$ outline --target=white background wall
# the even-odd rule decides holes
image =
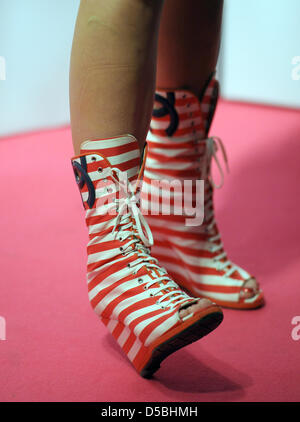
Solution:
[[[6,81],[0,81],[0,134],[9,134],[21,131],[66,124],[69,120],[68,80],[70,51],[79,0],[0,0],[0,56],[4,56],[6,60]]]
[[[14,134],[22,131],[62,125],[69,122],[68,87],[69,60],[73,31],[79,0],[0,0],[0,55],[6,59],[6,81],[0,80],[0,135]],[[300,74],[292,63],[292,58],[300,55],[300,0],[225,0],[225,11],[223,25],[223,44],[220,60],[219,71],[222,87],[222,93],[225,98],[296,107],[300,107],[300,80],[292,80],[292,68],[296,76]]]
[[[223,44],[220,67],[222,84],[222,94],[227,98],[296,107],[300,107],[300,0],[225,0]],[[298,57],[298,66],[292,63],[293,57]],[[294,77],[298,77],[298,81],[292,79],[292,71]]]

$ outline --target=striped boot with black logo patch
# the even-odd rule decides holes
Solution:
[[[205,301],[206,306],[183,317],[178,312],[200,301],[184,293],[151,255],[150,249],[153,242],[151,231],[138,206],[138,183],[142,177],[144,164],[140,165],[140,153],[137,141],[131,134],[108,139],[87,141],[82,144],[80,154],[72,159],[72,163],[77,183],[81,194],[86,216],[86,223],[89,231],[87,277],[89,299],[94,310],[123,350],[137,371],[144,377],[149,377],[158,369],[162,360],[168,355],[184,346],[197,340],[216,328],[221,322],[223,317],[221,309],[215,304]]]
[[[155,244],[152,253],[167,270],[178,284],[195,296],[209,298],[218,304],[227,307],[243,309],[256,308],[263,304],[263,295],[254,277],[229,260],[223,246],[214,213],[213,198],[214,188],[219,188],[223,183],[224,174],[216,151],[221,151],[226,164],[227,160],[225,149],[220,139],[208,136],[218,97],[218,83],[212,75],[200,99],[191,92],[184,90],[160,90],[156,92],[154,109],[149,133],[147,138],[148,152],[145,168],[142,201],[144,212],[148,212],[154,204],[158,210],[171,194],[165,191],[166,181],[180,181],[182,198],[189,197],[191,203],[197,203],[195,181],[204,179],[204,220],[201,225],[187,226],[185,215],[164,215],[161,211],[155,215],[150,213],[147,218],[155,240]],[[219,186],[215,185],[211,175],[211,165],[213,159],[221,174],[221,182]],[[189,193],[185,191],[184,181],[193,181],[193,186]],[[175,192],[170,200],[175,201]],[[159,186],[156,181],[162,182]]]

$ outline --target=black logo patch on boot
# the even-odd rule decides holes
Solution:
[[[178,127],[179,121],[178,113],[177,112],[175,108],[175,95],[172,91],[167,93],[167,98],[164,97],[158,94],[155,94],[155,101],[161,104],[162,108],[154,109],[152,113],[154,117],[163,117],[167,115],[171,116],[170,117],[170,122],[169,126],[165,129],[167,136],[171,137],[176,131]]]
[[[87,172],[87,165],[86,158],[84,157],[80,157],[80,165],[76,160],[72,161],[72,165],[75,177],[76,182],[78,186],[82,197],[82,193],[81,191],[84,186],[86,186],[88,190],[88,198],[86,202],[89,208],[91,209],[95,203],[95,199],[96,197],[95,193],[95,189],[92,181]],[[86,208],[83,199],[82,199],[84,207],[85,208]]]

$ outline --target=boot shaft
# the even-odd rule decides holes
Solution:
[[[181,89],[172,91],[164,90],[157,90],[155,96],[155,105],[150,126],[149,140],[156,138],[158,141],[160,137],[167,137],[172,138],[175,142],[180,141],[191,141],[195,139],[203,139],[207,137],[213,118],[219,94],[219,86],[218,82],[213,75],[212,75],[199,98],[190,91]]]
[[[135,138],[130,135],[115,137],[116,138],[88,141],[84,142],[81,147],[80,155],[73,158],[72,163],[76,181],[80,192],[84,208],[86,212],[86,221],[89,231],[90,238],[111,231],[116,221],[117,216],[113,206],[115,200],[120,200],[122,192],[120,190],[120,182],[133,184],[139,175],[140,163],[140,152],[138,144]],[[120,173],[124,180],[118,180]]]
[[[177,180],[182,184],[187,180],[205,180],[204,190],[208,193],[212,188],[209,178],[212,156],[215,152],[216,144],[208,135],[216,108],[219,90],[219,85],[213,74],[205,88],[200,98],[187,90],[165,91],[157,91],[155,98],[156,102],[147,139],[148,151],[144,177],[144,192],[149,191],[152,180]],[[192,201],[194,204],[197,195],[195,184],[192,188]],[[155,202],[156,198],[150,199]]]

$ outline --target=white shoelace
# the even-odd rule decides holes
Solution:
[[[228,159],[224,145],[222,141],[219,137],[214,136],[207,139],[206,140],[206,152],[207,160],[206,164],[209,164],[210,170],[208,177],[213,187],[218,189],[222,187],[224,183],[224,173],[221,165],[218,158],[217,153],[218,150],[221,149],[224,162],[225,162],[227,173],[229,173]],[[211,170],[211,163],[213,157],[214,159],[219,170],[219,172],[221,177],[222,178],[218,186],[214,181],[212,177]]]
[[[127,266],[132,268],[135,275],[141,269],[146,266],[155,278],[149,282],[144,281],[142,275],[138,280],[139,284],[144,284],[144,290],[150,289],[153,285],[158,284],[161,288],[155,288],[154,292],[149,295],[156,296],[162,294],[156,303],[163,309],[170,308],[174,308],[185,303],[189,303],[191,299],[186,293],[181,290],[178,286],[167,274],[166,270],[158,265],[158,261],[150,255],[150,248],[153,244],[153,237],[149,226],[145,218],[138,207],[138,199],[132,186],[128,180],[126,173],[122,172],[117,168],[110,168],[109,175],[120,188],[119,197],[108,206],[115,209],[118,213],[116,221],[114,225],[112,233],[115,233],[121,241],[129,240],[125,245],[120,248],[122,255],[130,256],[137,254],[139,258]],[[113,176],[115,172],[118,177]]]
[[[217,137],[211,137],[206,140],[206,157],[205,166],[209,167],[208,179],[213,188],[220,189],[224,183],[224,172],[217,156],[218,146],[219,146],[225,163],[227,172],[229,172],[228,161],[226,151],[221,139]],[[212,253],[223,251],[212,259],[216,264],[216,270],[223,271],[227,270],[224,275],[226,277],[230,277],[233,273],[239,269],[239,268],[228,259],[221,239],[220,233],[216,234],[218,235],[212,234],[207,240],[211,245],[209,249]],[[212,220],[205,228],[205,232],[209,234],[213,231],[216,226],[213,204],[213,192],[211,188],[209,196],[205,205],[205,220],[207,221]],[[214,159],[220,174],[221,180],[219,184],[215,183],[212,176],[212,159]],[[218,241],[218,244],[214,243]]]

